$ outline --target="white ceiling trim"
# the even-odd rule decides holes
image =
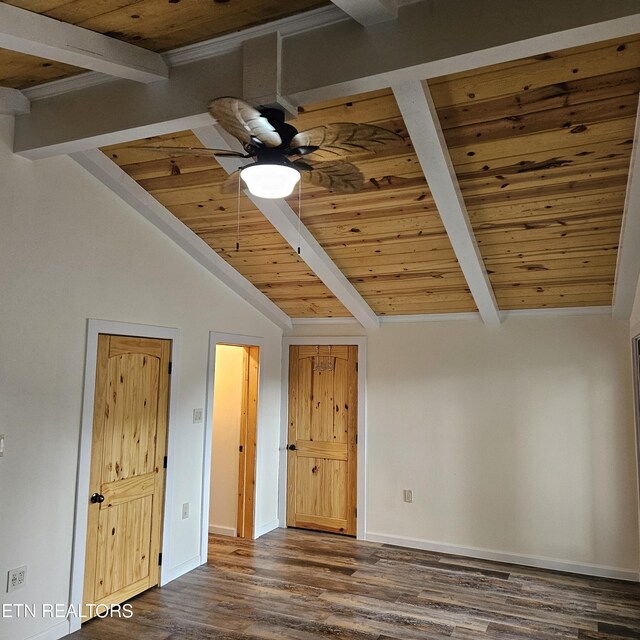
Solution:
[[[352,315],[366,328],[375,328],[379,326],[378,318],[363,298],[339,269],[307,228],[298,221],[298,217],[284,199],[271,200],[254,197],[247,189],[246,195],[263,214],[291,247],[296,251],[300,246],[300,257]],[[205,128],[194,129],[194,133],[205,147],[221,149],[239,150],[236,140],[213,125]],[[239,167],[238,159],[222,158],[216,159],[227,173],[231,173]]]
[[[495,325],[500,323],[500,315],[493,291],[471,227],[465,205],[433,102],[427,87],[423,83],[415,81],[392,87],[393,91],[408,132],[431,192],[434,202],[442,220],[459,263],[479,312],[485,324]]]
[[[617,260],[613,301],[613,314],[616,319],[628,320],[632,313],[637,285],[640,277],[640,103],[639,105],[636,120],[632,153],[625,202]]]
[[[503,0],[446,0],[422,0],[400,8],[397,20],[366,28],[348,19],[288,35],[282,39],[282,96],[294,105],[341,97],[532,55],[640,32],[640,17],[635,0],[610,0],[605,3],[598,0],[539,0],[535,3],[508,3]],[[97,146],[93,141],[96,136],[139,128],[170,120],[176,122],[203,115],[210,100],[217,95],[240,95],[242,60],[239,41],[232,51],[177,66],[172,70],[171,79],[152,91],[142,92],[128,83],[117,81],[51,97],[40,97],[29,115],[21,116],[16,121],[15,152],[33,159]],[[508,23],[509,29],[499,27]]]
[[[412,323],[465,320],[482,321],[481,315],[477,312],[462,312],[458,313],[442,313],[426,314],[404,315],[384,316],[380,318],[381,324]]]
[[[104,35],[0,2],[0,47],[104,73],[108,75],[144,83],[154,82],[168,78],[168,68],[162,57],[158,54]]]
[[[30,100],[20,91],[12,88],[0,87],[0,115],[17,115],[29,113],[30,109]]]
[[[334,325],[355,324],[360,325],[357,319],[348,317],[292,317],[291,320],[293,325]]]
[[[586,306],[584,307],[570,307],[548,308],[521,309],[513,310],[507,310],[501,311],[501,315],[504,321],[512,317],[552,317],[575,316],[602,315],[612,315],[612,306]]]
[[[72,158],[103,184],[133,208],[179,246],[203,267],[226,285],[236,294],[277,325],[283,329],[289,329],[292,325],[290,318],[265,295],[231,266],[199,237],[178,219],[105,155],[98,149],[70,154]]]
[[[397,16],[398,4],[397,0],[331,0],[335,5],[363,26],[368,26],[395,19]]]

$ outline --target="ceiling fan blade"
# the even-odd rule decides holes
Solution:
[[[267,119],[257,110],[240,99],[232,97],[222,97],[213,100],[209,106],[209,111],[221,127],[236,138],[244,145],[253,144],[255,138],[270,148],[279,147],[283,140]]]
[[[226,194],[237,193],[238,189],[238,181],[239,179],[238,174],[240,170],[239,169],[228,175],[228,176],[223,182],[218,185],[218,187],[221,193]]]
[[[289,144],[292,149],[301,147],[316,146],[320,148],[312,153],[315,159],[330,160],[345,157],[351,154],[375,151],[388,144],[397,144],[403,142],[403,137],[391,131],[374,125],[351,123],[333,123],[312,128],[297,134]]]
[[[247,155],[236,151],[205,148],[182,147],[144,146],[131,146],[126,148],[148,151],[161,152],[173,156],[189,155],[205,157],[228,157],[247,158]]]
[[[332,161],[311,163],[306,160],[292,163],[301,170],[301,177],[305,182],[341,193],[353,193],[359,191],[364,186],[364,177],[359,168],[351,163],[340,161]]]

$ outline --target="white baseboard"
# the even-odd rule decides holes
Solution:
[[[366,532],[364,539],[369,541],[436,552],[521,565],[573,573],[631,581],[640,581],[640,573],[636,571],[599,565],[575,562],[566,560],[528,555],[523,555],[480,548],[441,543],[420,539],[370,532]]]
[[[233,537],[237,537],[237,532],[236,528],[214,525],[209,523],[208,530],[210,534],[213,534],[226,536]]]
[[[200,566],[201,564],[206,563],[206,557],[203,563],[199,555],[175,567],[162,572],[160,586],[163,586]]]
[[[29,640],[58,640],[70,634],[70,625],[68,620],[60,622],[54,626],[36,635],[29,637]]]
[[[275,519],[265,524],[256,527],[254,534],[254,540],[280,527],[279,519]]]

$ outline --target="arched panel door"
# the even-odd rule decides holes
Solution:
[[[356,535],[357,465],[357,346],[309,346],[290,346],[289,394],[287,526],[298,527],[351,535]]]
[[[118,604],[147,589],[158,584],[165,473],[164,464],[167,431],[171,342],[167,340],[120,336],[99,335],[98,344],[90,481],[84,592],[84,605]],[[84,616],[90,617],[96,611],[85,606]]]

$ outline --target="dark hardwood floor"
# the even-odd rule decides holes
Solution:
[[[254,542],[210,535],[209,563],[160,589],[153,589],[131,600],[134,618],[92,620],[70,638],[77,640],[115,640],[294,639],[333,638],[345,640],[496,639],[504,640],[566,638],[593,640],[640,638],[640,584],[594,578],[356,541],[350,538],[288,529],[274,531]]]

